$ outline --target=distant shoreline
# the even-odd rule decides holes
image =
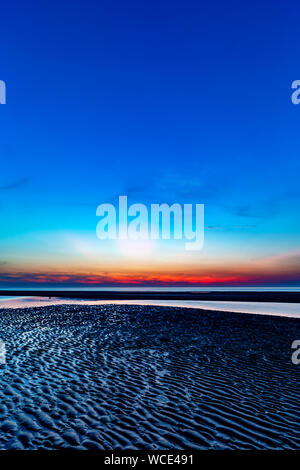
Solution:
[[[228,291],[218,291],[196,292],[192,291],[182,292],[166,291],[160,292],[138,291],[108,291],[62,290],[21,290],[17,289],[13,290],[1,289],[0,296],[45,297],[70,298],[74,299],[97,300],[165,300],[214,301],[261,302],[299,303],[300,303],[300,292],[283,292],[279,291],[271,292]]]

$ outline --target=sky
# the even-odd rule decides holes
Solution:
[[[0,287],[31,285],[93,286],[108,285],[300,285],[299,154],[300,107],[291,103],[291,83],[300,78],[300,60],[299,39],[300,7],[296,2],[184,1],[143,1],[85,0],[38,2],[4,2],[1,6],[1,44],[0,79],[6,82],[7,103],[0,106]],[[103,203],[117,204],[119,195],[127,195],[129,204],[179,203],[205,204],[204,248],[196,252],[185,251],[183,243],[175,240],[137,241],[102,241],[96,237],[97,206]]]

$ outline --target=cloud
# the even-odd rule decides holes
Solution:
[[[5,261],[0,261],[0,269],[2,266],[6,266],[8,263]]]
[[[272,203],[263,201],[262,203],[256,202],[255,206],[251,206],[250,204],[236,205],[227,205],[221,204],[220,206],[232,215],[240,217],[249,218],[260,220],[266,219],[271,217],[277,214],[279,210],[278,206],[273,202]]]
[[[257,225],[253,224],[246,224],[242,225],[234,225],[233,224],[232,229],[252,229],[257,227]]]
[[[287,203],[289,204],[294,203],[298,204],[300,196],[300,192],[297,188],[292,188],[287,191],[278,192],[267,198],[260,200],[256,200],[254,204],[249,203],[239,204],[220,204],[220,208],[221,207],[231,214],[239,217],[250,218],[255,219],[260,222],[261,221],[266,220],[278,215],[283,210]]]
[[[194,173],[190,175],[170,171],[166,174],[161,174],[157,177],[145,177],[143,181],[136,182],[136,181],[129,182],[124,187],[121,193],[139,202],[161,202],[171,203],[176,202],[181,203],[206,203],[211,202],[216,203],[222,194],[222,197],[229,186],[228,177],[221,175],[204,173],[200,176]]]
[[[127,285],[163,285],[211,285],[219,284],[247,282],[248,278],[237,274],[231,274],[219,276],[211,274],[207,275],[201,274],[186,274],[182,273],[170,274],[166,273],[157,275],[153,273],[149,274],[114,273],[108,274],[105,273],[97,274],[88,273],[79,275],[70,273],[36,273],[0,273],[0,281],[3,283],[18,285],[19,284],[25,285],[29,284],[46,285],[97,285],[110,286],[114,285],[118,286]]]
[[[4,191],[12,189],[15,189],[19,187],[23,186],[27,184],[29,180],[27,177],[25,177],[20,179],[19,179],[5,185],[0,185],[0,191]]]
[[[289,267],[294,267],[299,273],[300,275],[300,250],[293,250],[295,251],[290,251],[258,259],[258,262],[263,263],[264,266],[272,266]]]
[[[205,229],[208,230],[223,230],[242,229],[252,229],[258,227],[254,224],[244,224],[240,225],[225,226],[217,225],[211,225],[205,226]]]

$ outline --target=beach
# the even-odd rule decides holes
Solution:
[[[299,319],[291,318],[162,306],[109,305],[56,305],[32,308],[0,309],[0,337],[6,344],[6,364],[0,365],[0,449],[153,449],[300,449],[300,410],[298,405],[300,368],[291,362],[291,343],[299,337]]]

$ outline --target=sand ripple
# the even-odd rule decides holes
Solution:
[[[291,363],[291,342],[299,337],[299,319],[260,317],[242,314],[205,312],[200,310],[161,307],[113,306],[55,306],[31,309],[0,310],[0,336],[7,344],[7,364],[0,366],[0,449],[58,449],[65,448],[88,449],[280,449],[300,448],[300,412],[299,403],[300,368]]]

